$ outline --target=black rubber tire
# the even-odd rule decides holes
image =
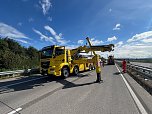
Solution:
[[[92,65],[90,63],[89,67],[89,71],[93,70],[92,69]]]
[[[43,76],[46,74],[42,71],[41,74]]]
[[[76,65],[73,70],[73,74],[76,75],[78,75],[79,71],[79,69]]]
[[[95,70],[95,66],[93,64],[92,69],[93,70]]]
[[[65,78],[69,77],[70,73],[68,68],[66,67],[64,67],[61,72],[61,76],[64,78]]]

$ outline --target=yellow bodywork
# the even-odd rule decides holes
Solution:
[[[66,62],[60,63],[60,59],[56,58],[58,59],[54,58],[50,58],[49,62],[50,60],[50,65],[48,69],[43,68],[41,66],[40,71],[41,73],[42,69],[43,69],[45,72],[46,70],[48,75],[61,76],[61,70],[64,66],[68,66],[70,69],[70,73],[73,73],[73,69],[75,65],[76,67],[76,64],[79,68],[79,71],[82,71],[89,70],[89,65],[91,65],[93,64],[86,61],[88,60],[73,60],[73,63],[68,63]],[[47,60],[44,59],[40,60],[45,62]]]
[[[79,71],[82,71],[89,70],[89,65],[92,65],[92,63],[88,62],[86,58],[81,58],[77,60],[72,60],[71,57],[70,50],[66,49],[65,48],[65,53],[67,52],[67,57],[66,54],[63,54],[59,55],[54,58],[53,57],[48,59],[49,58],[45,59],[41,59],[40,62],[40,63],[43,62],[50,62],[49,66],[50,67],[46,69],[41,67],[40,66],[40,70],[41,74],[43,69],[44,72],[45,70],[48,75],[61,76],[61,71],[64,66],[68,66],[69,68],[70,73],[73,73],[73,69],[76,65],[77,66],[79,67]]]
[[[65,46],[53,46],[52,50],[53,52],[53,54],[49,57],[51,58],[41,58],[40,61],[40,71],[41,73],[45,72],[48,75],[61,76],[62,70],[62,68],[66,67],[68,68],[70,73],[73,73],[73,68],[77,66],[79,69],[79,71],[82,71],[89,70],[89,66],[92,65],[92,66],[96,66],[96,72],[99,73],[101,72],[101,69],[99,61],[99,55],[95,54],[94,50],[95,51],[103,51],[101,52],[108,51],[112,51],[112,47],[115,45],[109,44],[111,45],[97,46],[91,46],[91,43],[89,41],[89,39],[87,39],[89,43],[90,43],[90,47],[86,46],[81,46],[75,49],[69,50],[70,49],[65,49]],[[83,51],[87,52],[93,51],[94,55],[95,56],[91,59],[84,58],[80,58],[75,55],[80,52]],[[61,49],[60,50],[59,52],[54,51],[57,49]],[[46,65],[48,67],[42,67]]]

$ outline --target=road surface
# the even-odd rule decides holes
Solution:
[[[12,114],[16,113],[25,114],[140,114],[139,108],[133,99],[120,74],[115,65],[105,66],[102,70],[102,79],[105,81],[101,84],[93,82],[96,80],[96,75],[95,71],[84,72],[77,76],[71,76],[65,80],[61,79],[52,79],[48,77],[43,77],[39,75],[34,77],[29,77],[22,79],[9,81],[0,83],[0,114]]]

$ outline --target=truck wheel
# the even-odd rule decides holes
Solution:
[[[41,74],[43,76],[46,74],[42,71]]]
[[[96,69],[95,68],[94,64],[92,67],[92,70]]]
[[[76,67],[74,67],[73,72],[74,75],[78,75],[79,71],[79,69],[76,65]]]
[[[92,69],[92,65],[89,65],[89,71],[93,70]]]
[[[62,72],[62,77],[65,78],[67,78],[68,77],[70,73],[69,74],[69,69],[65,67],[63,68],[61,74]]]

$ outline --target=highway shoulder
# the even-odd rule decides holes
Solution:
[[[140,101],[146,110],[149,114],[152,114],[152,96],[140,85],[129,75],[127,73],[123,74],[123,75],[133,90]],[[122,69],[119,67],[118,65],[119,69]]]

